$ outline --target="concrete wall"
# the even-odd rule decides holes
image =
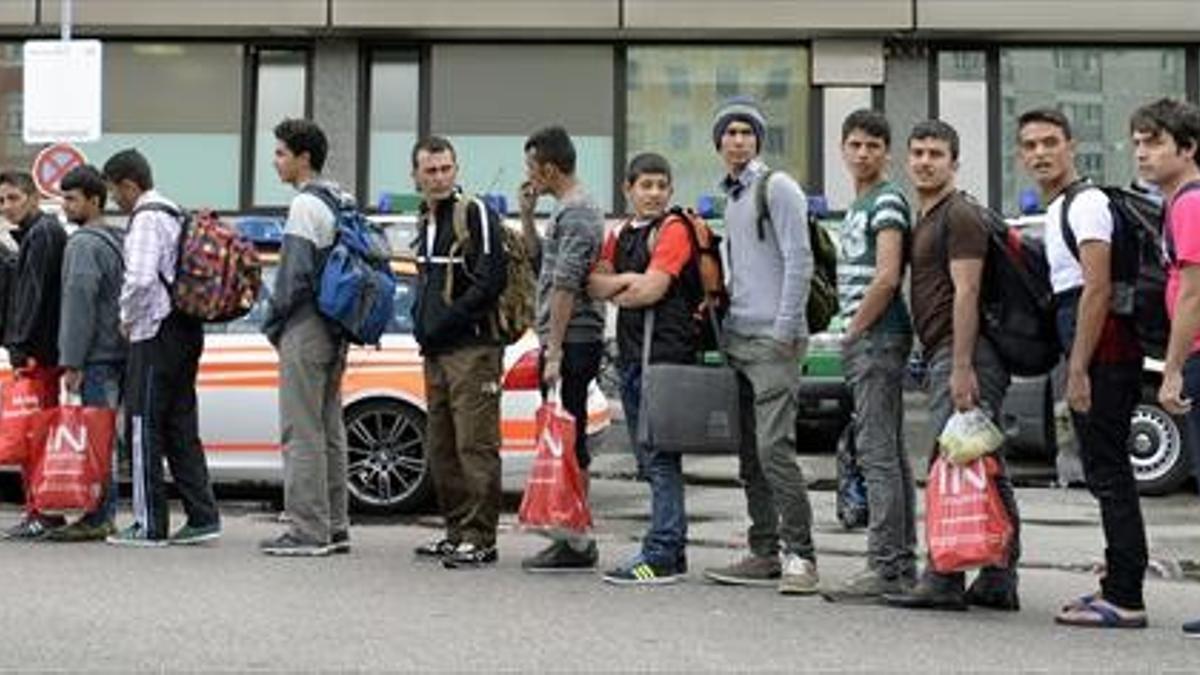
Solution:
[[[327,134],[330,147],[330,151],[324,173],[352,194],[357,192],[357,147],[360,107],[366,103],[359,94],[360,66],[357,41],[348,40],[323,40],[318,42],[314,55],[312,84],[313,118]]]
[[[0,5],[0,25],[31,25],[35,22],[36,16],[36,9],[35,0],[4,0]]]
[[[917,0],[917,28],[931,30],[949,30],[985,33],[990,31],[1055,32],[1096,30],[1101,31],[1192,31],[1200,29],[1200,3],[1192,0]]]
[[[342,27],[449,28],[618,28],[620,24],[620,6],[617,0],[334,0],[333,5],[333,25]]]
[[[828,29],[859,29],[904,30],[912,27],[912,3],[908,0],[624,0],[625,27],[634,29],[647,28],[677,28],[681,29],[710,28],[793,29],[806,31]]]

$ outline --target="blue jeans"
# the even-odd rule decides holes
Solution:
[[[1191,450],[1191,469],[1200,487],[1200,404],[1194,404],[1187,417],[1189,428],[1189,443]],[[1200,352],[1194,352],[1188,357],[1183,368],[1184,386],[1184,395],[1194,401],[1200,401]]]
[[[84,366],[80,395],[84,406],[89,407],[118,408],[120,404],[124,371],[124,364],[93,364]],[[97,526],[115,520],[119,489],[119,463],[116,450],[117,440],[115,436],[109,483],[104,486],[104,497],[97,509],[85,515],[82,520],[86,525]]]
[[[651,493],[651,513],[649,530],[643,540],[641,556],[649,564],[675,570],[685,554],[687,530],[681,455],[656,451],[651,447],[637,443],[638,414],[641,397],[641,363],[634,363],[621,367],[621,394],[630,441],[637,461],[639,477],[649,482]]]

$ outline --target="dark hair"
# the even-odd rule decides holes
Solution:
[[[328,153],[328,142],[326,136],[319,126],[310,120],[302,119],[284,119],[274,129],[274,135],[276,139],[283,142],[290,152],[297,156],[305,153],[309,154],[309,164],[313,171],[322,172]]]
[[[664,175],[670,183],[672,176],[670,164],[666,158],[659,154],[651,152],[637,154],[631,159],[628,165],[625,178],[628,185],[633,185],[642,175]]]
[[[1034,123],[1046,123],[1056,126],[1061,129],[1066,140],[1072,140],[1072,131],[1070,122],[1066,116],[1061,111],[1051,108],[1037,108],[1024,112],[1018,119],[1018,130],[1023,129],[1026,125]]]
[[[112,183],[118,183],[123,180],[129,180],[143,190],[153,189],[154,185],[152,173],[150,165],[146,158],[136,149],[128,149],[119,152],[110,157],[103,167],[103,173],[106,180]]]
[[[418,156],[421,151],[431,154],[437,154],[445,152],[449,152],[456,160],[456,152],[450,141],[444,137],[434,135],[424,138],[415,143],[411,152],[411,162],[413,170],[417,168]]]
[[[1180,149],[1191,146],[1196,152],[1193,157],[1196,164],[1200,167],[1200,109],[1195,104],[1177,99],[1164,98],[1138,108],[1133,114],[1130,121],[1131,131],[1156,135],[1164,133],[1170,135]]]
[[[910,146],[914,140],[934,139],[946,142],[950,145],[951,159],[958,160],[960,150],[960,143],[958,134],[954,127],[939,119],[928,119],[915,125],[909,135],[908,140]]]
[[[0,184],[7,184],[15,187],[27,195],[38,195],[38,191],[36,186],[30,173],[25,171],[17,170],[0,171]]]
[[[96,167],[90,164],[74,167],[61,179],[60,188],[63,192],[71,190],[79,190],[87,198],[96,198],[101,209],[105,207],[107,196],[107,189],[102,175]]]
[[[574,174],[576,163],[576,152],[573,142],[565,129],[560,126],[550,126],[538,130],[528,138],[524,146],[525,152],[533,151],[535,159],[539,164],[550,164],[556,167],[565,174],[570,175]]]
[[[842,142],[844,142],[853,131],[861,131],[869,136],[883,140],[885,146],[890,148],[891,138],[891,132],[890,125],[885,115],[878,111],[867,109],[858,109],[849,114],[845,119],[842,125]]]

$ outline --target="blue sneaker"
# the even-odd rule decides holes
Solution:
[[[636,559],[627,564],[616,568],[606,573],[602,577],[604,581],[615,585],[646,586],[674,584],[682,580],[676,569],[656,565],[636,557]]]
[[[221,535],[221,527],[219,523],[203,526],[193,526],[187,523],[169,537],[169,545],[197,545],[219,539]]]
[[[1200,618],[1184,623],[1182,628],[1185,636],[1192,638],[1200,638]]]

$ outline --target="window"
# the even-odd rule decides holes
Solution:
[[[566,127],[577,149],[577,177],[605,211],[612,208],[614,49],[603,46],[511,45],[435,45],[432,52],[431,112],[432,132],[449,137],[459,152],[460,182],[467,190],[483,193],[498,192],[508,196],[509,207],[515,209],[515,196],[524,176],[524,142],[539,127],[556,124]]]
[[[670,146],[673,151],[685,150],[690,144],[690,136],[689,132],[690,128],[686,125],[682,124],[673,124],[670,129]]]
[[[1022,112],[1037,107],[1058,107],[1071,121],[1078,141],[1077,162],[1080,172],[1102,183],[1127,184],[1134,178],[1134,169],[1128,141],[1129,115],[1141,104],[1165,96],[1185,97],[1184,68],[1164,71],[1164,64],[1185,62],[1185,48],[1114,48],[1064,47],[1060,48],[1014,48],[1001,50],[1001,63],[1011,68],[1014,76],[1010,82],[1001,82],[1001,96],[1015,98],[1016,104],[1012,113],[1006,106],[1001,115],[1002,152],[1011,152],[1016,145],[1016,119]],[[1016,210],[1019,193],[1034,184],[1017,162],[1016,170],[1004,169],[1002,205],[1007,213]]]
[[[307,116],[307,52],[288,50],[264,50],[258,53],[257,66],[258,83],[256,109],[253,198],[254,206],[283,206],[289,204],[295,193],[292,186],[281,183],[274,169],[273,154],[275,146],[274,127],[285,118],[301,118]]]
[[[750,95],[762,103],[770,125],[782,133],[764,140],[764,160],[773,167],[791,172],[803,184],[808,175],[809,103],[809,57],[806,49],[787,47],[726,47],[672,46],[668,47],[629,47],[628,62],[638,63],[642,81],[638,90],[627,92],[627,119],[639,122],[639,133],[627,135],[626,155],[667,147],[676,125],[691,129],[686,148],[672,149],[666,158],[672,163],[676,201],[693,206],[701,195],[714,194],[723,167],[714,149],[711,133],[713,112],[727,94]],[[686,90],[689,94],[681,97],[677,92]],[[777,98],[770,93],[785,94]]]
[[[417,139],[418,128],[419,73],[416,53],[387,51],[374,53],[370,69],[369,165],[367,205],[376,205],[384,193],[412,193],[414,189],[411,177],[411,150]]]
[[[960,138],[960,163],[957,181],[960,186],[986,203],[991,200],[988,178],[988,161],[991,144],[987,131],[988,94],[986,76],[986,59],[983,52],[961,52],[952,51],[938,53],[938,116],[956,128]]]

